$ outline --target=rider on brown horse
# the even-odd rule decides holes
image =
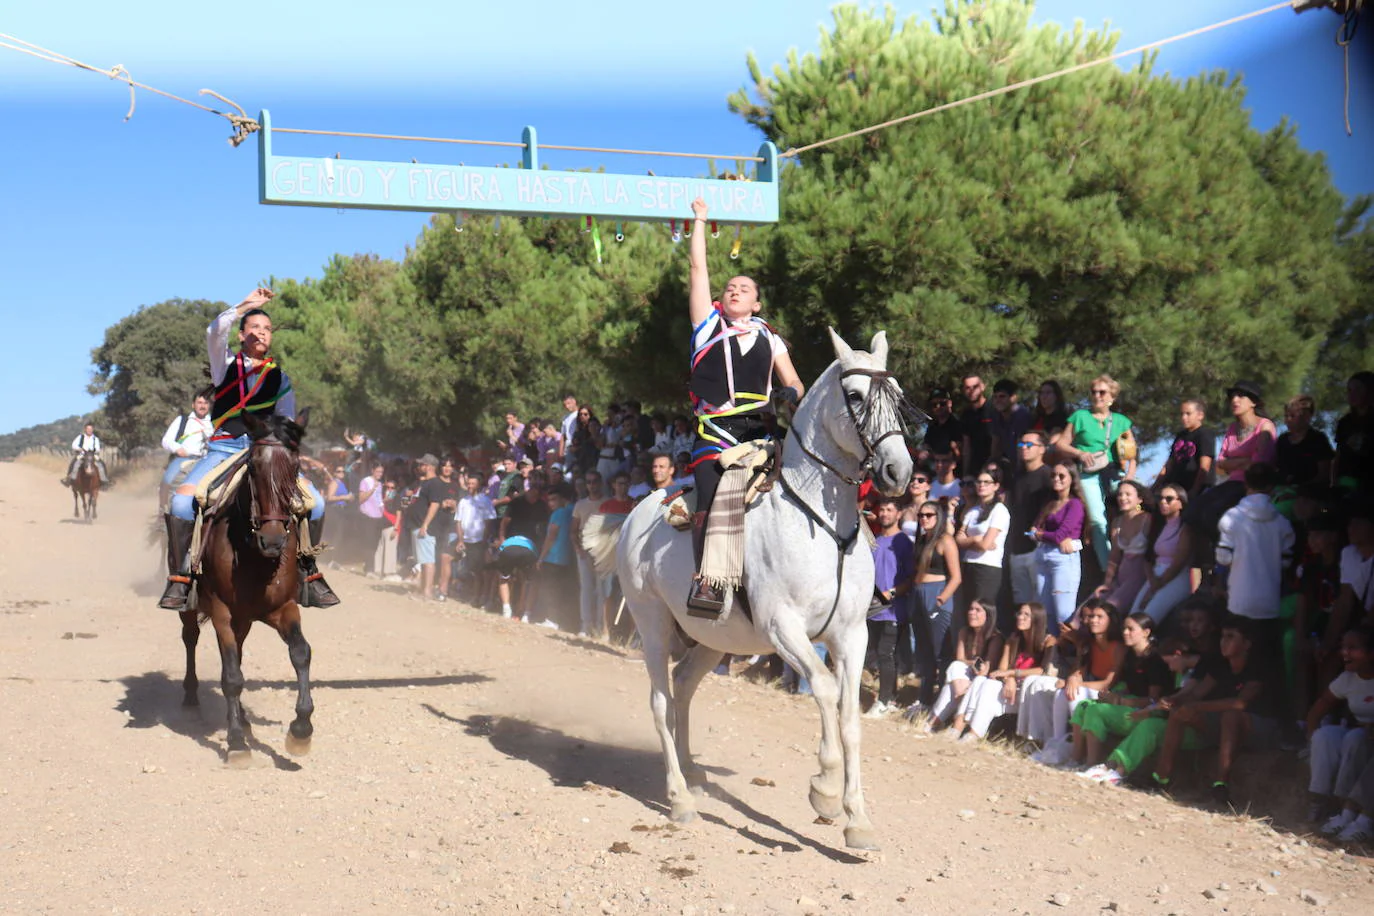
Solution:
[[[65,486],[71,486],[76,473],[77,465],[83,454],[88,452],[92,454],[98,471],[102,487],[109,489],[110,485],[104,461],[100,456],[101,448],[101,440],[96,436],[93,423],[86,423],[83,432],[74,439],[71,447],[73,454],[66,474],[60,483]]]
[[[295,417],[295,399],[289,378],[268,353],[273,333],[271,319],[261,307],[273,298],[272,291],[260,288],[216,317],[207,330],[207,346],[215,391],[211,412],[214,429],[206,454],[190,471],[172,497],[167,522],[169,581],[158,606],[172,610],[185,610],[191,583],[189,556],[196,512],[195,495],[197,484],[220,463],[251,444],[244,415]],[[306,582],[306,606],[333,607],[340,602],[319,573],[313,556],[299,557],[301,579]],[[319,546],[322,538],[324,498],[302,477],[315,502],[309,520],[310,543]],[[240,347],[238,354],[229,350],[229,335],[237,322]]]

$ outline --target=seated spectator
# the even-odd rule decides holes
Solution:
[[[1335,602],[1319,650],[1319,657],[1335,654],[1340,636],[1345,630],[1374,622],[1374,499],[1362,496],[1352,501],[1348,507],[1347,532],[1349,543],[1340,554],[1340,590]]]
[[[985,738],[992,723],[997,717],[1017,711],[1024,679],[1042,674],[1056,640],[1049,634],[1046,609],[1036,601],[1021,605],[1017,612],[1014,631],[1007,640],[994,670],[973,680],[947,733],[953,738],[963,738],[966,732],[975,739]]]
[[[695,436],[688,418],[682,415],[678,415],[673,418],[672,437],[669,452],[675,456],[685,452],[690,456],[695,444]]]
[[[1262,749],[1278,745],[1279,721],[1268,674],[1252,652],[1251,621],[1231,614],[1221,626],[1219,662],[1206,665],[1182,691],[1161,700],[1154,708],[1136,713],[1161,713],[1168,716],[1153,776],[1155,784],[1166,789],[1171,786],[1179,750],[1218,747],[1217,770],[1209,791],[1214,805],[1223,812],[1231,807],[1229,781],[1236,754],[1242,749]]]
[[[691,463],[691,454],[689,450],[678,451],[674,459],[672,486],[676,491],[695,486],[694,475],[690,467]]]
[[[1157,509],[1151,520],[1145,557],[1148,567],[1146,580],[1131,608],[1133,612],[1145,612],[1158,624],[1163,622],[1174,608],[1184,601],[1192,591],[1190,564],[1192,555],[1190,530],[1182,524],[1182,515],[1189,498],[1186,490],[1179,484],[1166,484],[1159,492]]]
[[[1154,622],[1147,614],[1137,613],[1127,618],[1123,624],[1122,637],[1126,650],[1116,678],[1116,689],[1102,692],[1097,699],[1081,703],[1070,718],[1074,728],[1073,760],[1088,767],[1079,774],[1095,781],[1115,785],[1140,762],[1117,754],[1107,757],[1107,742],[1110,736],[1128,736],[1140,722],[1131,718],[1131,712],[1155,704],[1164,694],[1173,692],[1173,680],[1168,667],[1155,649],[1153,636]]]
[[[1052,766],[1061,766],[1071,762],[1073,749],[1070,737],[1070,718],[1080,703],[1097,698],[1113,686],[1125,655],[1119,614],[1114,606],[1100,599],[1090,598],[1082,608],[1079,627],[1061,635],[1060,644],[1076,643],[1073,669],[1061,669],[1051,685],[1047,675],[1027,681],[1018,713],[1018,734],[1043,744],[1042,748],[1031,756],[1034,761]],[[1068,652],[1058,652],[1058,658],[1071,658]]]
[[[1048,442],[1053,442],[1067,425],[1068,412],[1062,388],[1056,380],[1051,379],[1044,382],[1039,387],[1035,404],[1031,412],[1029,429],[1041,432]]]
[[[1330,442],[1322,431],[1312,428],[1311,423],[1315,413],[1315,400],[1309,395],[1303,394],[1291,398],[1287,403],[1284,411],[1286,430],[1277,438],[1275,462],[1279,477],[1279,486],[1299,487],[1304,485],[1329,482],[1334,451]]]
[[[673,437],[673,431],[669,428],[666,417],[661,413],[655,413],[650,418],[650,424],[653,435],[653,441],[650,448],[654,453],[671,454]]]
[[[874,601],[867,619],[869,651],[876,656],[879,690],[874,702],[864,714],[870,717],[879,717],[896,708],[896,654],[899,625],[898,605],[912,587],[913,543],[901,531],[898,525],[899,512],[896,499],[884,497],[876,501],[874,512],[879,526],[873,549],[875,568]]]
[[[993,665],[1001,661],[1002,638],[997,628],[996,618],[976,599],[970,603],[966,613],[967,623],[958,633],[955,642],[955,658],[947,669],[945,681],[922,729],[926,734],[944,725],[961,705],[973,679],[989,675]]]
[[[1182,633],[1181,639],[1174,641],[1168,651],[1161,650],[1161,655],[1174,677],[1176,684],[1181,685],[1194,675],[1205,658],[1219,654],[1219,630],[1223,613],[1213,597],[1199,593],[1184,601],[1179,610]]]
[[[1180,410],[1181,428],[1175,435],[1168,458],[1156,479],[1155,486],[1172,485],[1179,486],[1189,498],[1194,497],[1213,484],[1216,449],[1215,433],[1205,426],[1205,405],[1200,399],[1189,399],[1182,402]]]
[[[630,483],[628,496],[636,502],[649,494],[653,488],[649,485],[647,470],[641,465],[637,464],[628,470]]]
[[[1374,743],[1374,655],[1371,630],[1357,629],[1344,633],[1340,650],[1345,670],[1330,683],[1308,712],[1305,726],[1310,745],[1309,821],[1324,821],[1318,830],[1325,836],[1338,836],[1362,814],[1368,827],[1370,812],[1363,812],[1359,803],[1351,795],[1361,774],[1369,764]],[[1354,725],[1326,719],[1343,704],[1347,706]]]
[[[1102,585],[1093,592],[1119,608],[1131,608],[1148,578],[1149,564],[1146,557],[1150,544],[1150,530],[1153,519],[1151,494],[1143,485],[1133,479],[1120,482],[1116,496],[1118,511],[1109,531],[1112,545]]]
[[[1346,526],[1343,518],[1334,510],[1320,511],[1306,521],[1305,548],[1295,565],[1296,601],[1293,630],[1296,635],[1294,653],[1297,709],[1309,709],[1326,687],[1345,667],[1338,652],[1324,651],[1332,617],[1342,593],[1341,573],[1342,535]]]

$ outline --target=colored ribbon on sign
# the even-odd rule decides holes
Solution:
[[[599,230],[599,226],[593,217],[589,216],[587,218],[589,225],[590,223],[593,246],[596,256],[596,260],[598,264],[602,264],[602,242]]]
[[[680,231],[677,226],[677,221],[674,219],[669,221],[669,226],[671,238],[674,243],[681,241],[682,236]]]
[[[621,223],[617,221],[615,224],[615,242],[623,242],[625,237],[623,231]]]
[[[736,231],[736,235],[731,247],[730,254],[730,259],[734,260],[738,259],[742,243],[742,226],[737,226]]]
[[[455,231],[459,233],[464,232],[463,217],[463,213],[455,211],[453,215]]]
[[[720,234],[718,226],[715,221],[711,221],[710,226],[710,234],[712,239],[718,239]]]

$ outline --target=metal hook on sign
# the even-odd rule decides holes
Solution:
[[[710,226],[710,235],[712,239],[717,239],[721,235],[717,224],[715,221],[711,221]]]
[[[464,230],[464,214],[459,211],[455,211],[453,215],[455,232],[462,233]]]
[[[622,226],[620,222],[615,222],[615,242],[623,242],[625,237],[623,231]]]
[[[675,219],[669,221],[669,226],[671,238],[674,243],[681,241],[682,236],[677,226],[677,222]]]
[[[735,239],[732,244],[729,256],[731,260],[736,260],[739,256],[742,243],[742,226],[737,226]]]

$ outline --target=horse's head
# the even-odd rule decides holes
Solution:
[[[297,483],[299,468],[299,445],[308,423],[308,411],[303,411],[297,420],[273,415],[264,421],[247,412],[242,415],[251,441],[247,474],[248,518],[251,530],[251,543],[265,557],[272,559],[280,557],[285,547],[290,527],[295,521],[300,498]]]
[[[834,385],[834,390],[810,392],[831,405],[819,411],[820,421],[836,444],[860,463],[860,476],[866,471],[871,474],[876,487],[886,495],[898,496],[904,491],[912,473],[912,460],[904,439],[912,410],[905,400],[900,385],[886,370],[888,347],[885,331],[873,336],[869,352],[853,350],[834,330],[829,330],[838,363],[817,382],[817,387]]]

